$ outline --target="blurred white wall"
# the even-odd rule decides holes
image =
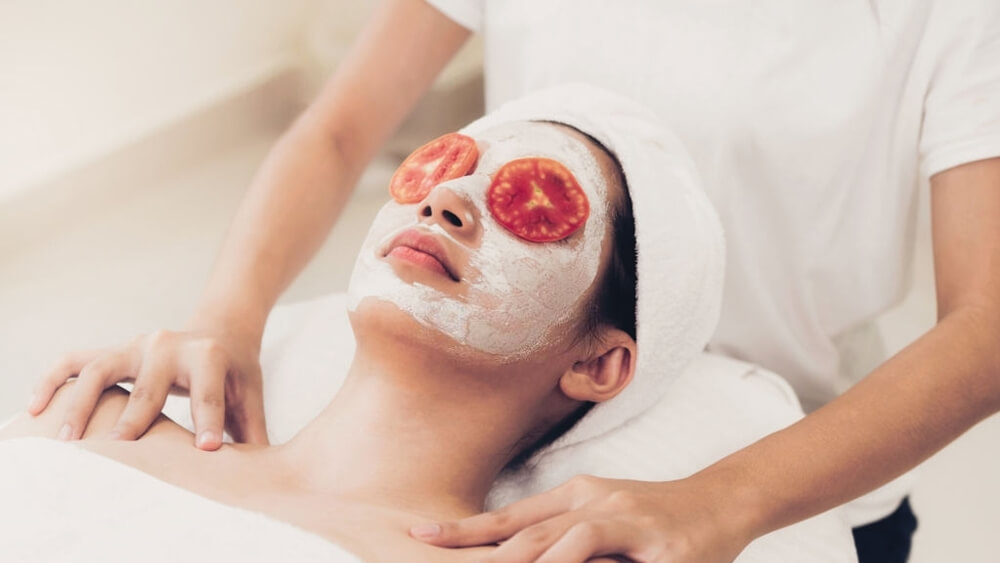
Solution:
[[[108,181],[84,182],[79,171],[96,163],[118,170],[146,166],[127,151],[147,141],[147,152],[167,157],[227,127],[224,121],[250,122],[288,97],[306,104],[340,61],[380,0],[98,0],[83,2],[52,0],[1,0],[0,7],[0,203],[8,222],[13,213],[31,222],[23,208],[27,199],[33,216],[60,207],[50,202],[63,201],[76,209],[92,185]],[[456,110],[454,102],[421,108],[417,130],[436,130],[424,123],[442,121],[437,114],[447,108],[446,117],[475,115],[481,105],[481,89],[475,85],[481,70],[481,44],[475,39],[440,76],[435,90],[460,90],[459,95],[471,100],[464,112]],[[203,111],[234,104],[241,95],[259,93],[256,109],[230,111],[229,118],[206,120]],[[189,132],[162,143],[163,132],[187,121]],[[68,182],[75,197],[60,193]],[[288,111],[277,110],[278,119],[288,119]]]
[[[318,0],[92,0],[85,2],[49,0],[2,0],[0,8],[0,203],[50,178],[128,144],[176,120],[265,81],[301,59],[303,29],[318,7]],[[352,2],[331,2],[348,9]]]

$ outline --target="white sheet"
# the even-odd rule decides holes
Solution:
[[[304,562],[356,563],[358,558],[329,541],[291,525],[257,513],[224,505],[164,482],[135,469],[67,443],[40,438],[22,438],[0,441],[0,562],[69,562],[100,561],[105,563],[226,561],[257,562],[289,561]]]

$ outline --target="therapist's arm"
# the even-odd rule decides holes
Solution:
[[[589,555],[622,553],[637,561],[682,562],[731,561],[753,538],[825,511],[880,486],[920,463],[984,418],[1000,410],[1000,158],[971,163],[939,173],[931,179],[934,255],[939,319],[934,327],[837,399],[793,425],[731,455],[687,479],[659,484],[580,477],[561,487],[494,512],[459,521],[414,528],[413,535],[434,544],[453,546],[490,543],[507,539],[487,561],[583,562]]]
[[[720,464],[752,468],[760,477],[746,479],[745,486],[761,515],[748,519],[758,534],[780,527],[861,495],[917,465],[983,419],[1000,410],[1000,157],[953,168],[931,177],[932,223],[938,318],[935,326],[836,400],[795,425],[764,440]],[[765,457],[800,452],[791,462],[767,471],[763,466]]]
[[[40,382],[28,411],[36,415],[44,410],[53,393],[70,377],[79,374],[71,407],[67,412],[61,438],[79,438],[104,388],[135,376],[135,388],[113,433],[124,440],[139,437],[157,417],[172,385],[190,389],[199,447],[212,450],[220,446],[224,420],[237,441],[266,442],[259,362],[259,348],[265,321],[276,301],[321,246],[366,165],[469,36],[469,32],[421,0],[391,0],[381,6],[318,97],[279,140],[261,166],[231,226],[211,277],[188,326],[180,332],[162,331],[112,349],[70,354]]]

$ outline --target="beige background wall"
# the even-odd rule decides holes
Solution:
[[[315,0],[190,0],[152,1],[96,0],[84,2],[45,0],[6,0],[0,3],[0,169],[0,200],[140,138],[200,108],[255,85],[300,60],[304,24],[318,8]]]

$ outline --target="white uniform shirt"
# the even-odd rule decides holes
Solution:
[[[489,109],[542,86],[581,80],[630,96],[660,113],[689,148],[727,232],[727,275],[722,317],[709,349],[767,367],[789,379],[808,410],[828,401],[845,388],[836,337],[865,323],[903,297],[912,253],[919,180],[956,165],[1000,155],[1000,0],[768,0],[752,2],[733,0],[622,0],[430,0],[443,14],[484,35],[487,105]]]

